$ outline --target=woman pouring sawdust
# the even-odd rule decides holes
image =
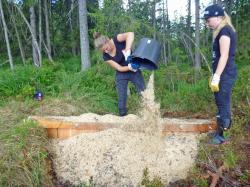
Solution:
[[[118,95],[118,102],[119,116],[123,116],[127,115],[127,109],[126,105],[127,99],[127,92],[128,82],[131,81],[135,86],[138,93],[139,93],[145,89],[145,84],[143,76],[139,68],[139,65],[135,63],[129,63],[128,58],[131,54],[131,50],[134,39],[134,32],[121,33],[116,35],[111,39],[99,33],[95,32],[93,35],[94,39],[94,44],[96,48],[100,50],[103,54],[103,60],[116,70],[116,87]]]

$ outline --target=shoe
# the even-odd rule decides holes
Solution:
[[[215,135],[208,143],[208,144],[213,145],[217,145],[224,144],[226,141],[225,137],[223,136],[218,135],[220,134],[215,134]]]
[[[223,130],[226,131],[230,129],[231,127],[231,123],[232,125],[231,119],[230,122],[226,124],[223,124]]]
[[[216,131],[214,132],[208,132],[207,135],[209,138],[213,138],[217,133]]]

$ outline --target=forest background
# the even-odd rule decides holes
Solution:
[[[204,10],[203,2],[198,0],[186,0],[186,13],[172,20],[169,19],[168,0],[128,0],[125,5],[122,0],[104,0],[102,4],[96,0],[36,0],[14,1],[0,0],[0,38],[2,42],[0,46],[0,156],[0,184],[5,186],[12,185],[37,186],[51,183],[46,162],[49,156],[45,148],[47,139],[43,131],[36,123],[25,120],[31,115],[77,115],[88,112],[103,114],[112,113],[117,115],[117,95],[115,89],[114,70],[103,62],[102,55],[94,49],[92,34],[97,31],[111,37],[118,33],[133,31],[135,35],[135,46],[142,37],[154,38],[161,42],[162,48],[159,68],[155,73],[155,88],[156,100],[160,103],[162,116],[212,118],[216,110],[212,94],[208,87],[208,80],[210,76],[212,36],[211,31],[206,28],[204,22],[201,18]],[[250,0],[214,0],[209,3],[216,3],[221,4],[231,17],[238,36],[237,52],[235,60],[239,71],[239,75],[233,93],[233,103],[234,124],[233,128],[229,133],[233,140],[229,145],[222,147],[214,162],[215,168],[225,164],[229,169],[227,178],[242,185],[249,184],[250,178],[249,158],[250,106],[250,33],[250,11]],[[197,166],[184,183],[193,184],[203,186],[209,184],[209,179],[200,176],[204,167],[201,162],[197,162]],[[129,113],[137,113],[139,108],[139,99],[133,86],[129,85],[130,95],[128,101]],[[210,157],[214,158],[214,149],[208,150],[201,149],[200,159],[207,163]],[[33,97],[37,89],[43,93],[43,102],[37,102]],[[151,72],[143,71],[146,81]],[[219,162],[220,158],[226,158],[226,163]],[[196,6],[193,13],[191,6]],[[223,177],[221,183],[227,181]]]

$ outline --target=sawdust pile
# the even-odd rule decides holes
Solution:
[[[92,177],[94,185],[99,186],[136,186],[140,184],[142,177],[143,169],[148,168],[152,178],[155,176],[161,177],[162,182],[167,183],[178,179],[185,178],[188,170],[193,165],[195,157],[197,153],[197,143],[195,135],[182,136],[180,135],[177,136],[173,135],[163,139],[159,139],[159,137],[147,135],[143,133],[134,133],[128,132],[118,129],[109,129],[109,130],[91,134],[82,134],[63,141],[53,140],[54,150],[56,157],[54,161],[55,170],[58,176],[62,177],[65,181],[69,181],[76,185],[82,182],[88,182]]]
[[[188,171],[192,166],[197,153],[197,139],[196,135],[188,134],[169,135],[168,137],[162,137],[159,135],[161,128],[160,126],[162,119],[160,118],[159,105],[155,103],[153,81],[154,77],[151,75],[147,88],[142,94],[142,108],[141,113],[137,116],[131,114],[125,117],[120,117],[108,114],[103,116],[90,113],[79,116],[72,116],[67,118],[67,120],[78,122],[85,121],[93,122],[93,120],[105,122],[116,122],[122,128],[116,128],[96,133],[86,134],[80,134],[65,140],[51,140],[51,151],[54,157],[53,161],[56,175],[64,181],[68,181],[76,185],[82,183],[87,183],[92,178],[95,186],[108,186],[112,187],[127,186],[139,186],[141,181],[144,169],[148,168],[151,178],[159,176],[164,184],[186,177]]]

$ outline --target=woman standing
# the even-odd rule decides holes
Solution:
[[[115,36],[111,39],[99,33],[94,33],[93,37],[95,38],[94,43],[95,47],[99,49],[103,54],[103,59],[111,66],[116,70],[116,86],[118,94],[118,101],[119,115],[124,117],[127,113],[126,103],[127,101],[127,90],[128,82],[130,81],[134,84],[136,88],[138,93],[139,93],[145,89],[144,79],[140,70],[139,69],[139,65],[134,63],[129,63],[127,60],[131,53],[131,50],[134,39],[134,32],[128,32],[126,33],[122,33]]]
[[[237,77],[237,70],[236,66],[234,62],[236,46],[236,33],[230,18],[221,6],[215,4],[207,7],[204,13],[204,17],[206,21],[206,25],[213,30],[213,49],[212,58],[213,76],[210,83],[210,87],[215,96],[215,100],[218,111],[217,116],[216,114],[217,119],[218,129],[216,133],[211,141],[212,144],[221,144],[225,142],[223,132],[227,130],[231,127],[232,120],[231,119],[231,101],[232,89],[235,81]]]

